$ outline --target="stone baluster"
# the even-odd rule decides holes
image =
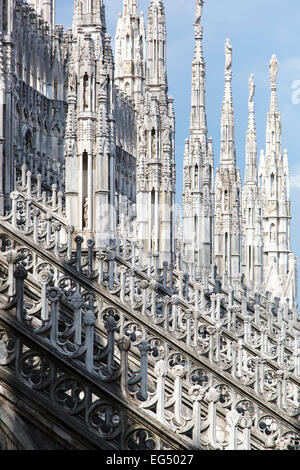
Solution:
[[[179,273],[178,271],[178,294],[181,299],[185,298],[183,296],[183,288],[184,274],[181,270]]]
[[[88,254],[88,276],[91,277],[94,275],[94,251],[95,241],[93,240],[87,240]]]
[[[259,392],[263,394],[265,393],[265,374],[266,360],[264,359],[260,359],[259,364]]]
[[[209,425],[208,432],[208,438],[210,443],[214,449],[218,449],[220,446],[217,440],[216,429],[217,431],[216,410],[217,402],[219,401],[220,397],[220,395],[215,388],[210,388],[210,389],[206,395],[206,399],[209,405],[208,406],[208,416],[207,421]]]
[[[47,297],[49,300],[51,304],[51,312],[50,317],[51,321],[50,340],[51,343],[54,348],[57,348],[58,338],[58,305],[61,299],[62,295],[61,291],[59,288],[55,287],[51,287],[48,291],[47,293]]]
[[[201,317],[201,314],[199,310],[195,309],[193,309],[193,334],[194,340],[192,344],[195,347],[197,347],[198,343],[198,331],[199,321]]]
[[[170,300],[172,308],[172,313],[171,315],[172,323],[169,327],[169,331],[173,332],[178,330],[178,318],[179,300],[180,302],[179,296],[175,295],[173,295]]]
[[[136,255],[137,249],[137,243],[136,241],[132,241],[131,246],[132,244],[132,254],[131,263],[133,270],[134,268],[136,263],[136,259],[137,253]]]
[[[237,344],[237,371],[236,375],[238,378],[242,377],[243,363],[243,344],[241,340],[239,340]]]
[[[288,321],[288,318],[289,306],[287,302],[286,301],[283,305],[282,310],[282,316],[283,320]]]
[[[39,228],[39,224],[40,210],[36,208],[34,208],[32,213],[33,215],[33,238],[34,242],[38,244],[39,242],[39,233],[38,235]]]
[[[170,263],[169,268],[169,288],[172,293],[174,289],[174,264],[172,263]]]
[[[160,423],[169,426],[165,419],[165,382],[168,371],[168,366],[165,360],[159,360],[155,365],[154,372],[157,379],[156,393],[153,398],[145,403],[140,405],[140,408],[144,408],[147,407],[148,409],[156,404],[156,415],[155,413],[156,418]]]
[[[247,345],[251,344],[250,337],[251,339],[251,321],[252,319],[250,315],[246,314],[244,318],[244,340]]]
[[[136,305],[135,304],[135,285],[136,281],[135,276],[135,272],[132,268],[130,271],[129,269],[129,273],[130,291],[130,301],[132,306]]]
[[[241,415],[234,409],[231,410],[226,413],[226,421],[228,426],[229,432],[228,445],[227,450],[238,450],[238,430],[237,428],[241,418]]]
[[[138,346],[139,351],[141,356],[140,363],[140,369],[133,376],[128,382],[129,385],[133,385],[139,383],[140,385],[139,391],[137,395],[137,398],[142,401],[146,401],[148,397],[148,354],[153,350],[149,344],[146,340],[143,340]]]
[[[184,317],[186,321],[186,342],[187,346],[191,346],[192,342],[192,325],[193,313],[194,313],[192,309],[186,309],[184,313]]]
[[[212,293],[210,297],[211,301],[211,319],[214,321],[216,321],[216,294]]]
[[[163,312],[162,316],[164,319],[164,329],[165,331],[169,331],[169,320],[170,322],[169,315],[170,299],[168,296],[164,296],[162,300],[163,306]]]
[[[10,251],[6,253],[6,258],[8,265],[8,276],[7,280],[8,286],[8,296],[11,298],[15,296],[16,294],[16,283],[14,274],[15,270],[15,266],[20,257],[19,253],[15,250],[10,250]]]
[[[196,282],[194,286],[195,290],[194,304],[194,308],[196,309],[200,309],[201,307],[201,286],[200,282]]]
[[[260,305],[255,305],[254,308],[254,319],[256,320],[254,320],[256,325],[259,325],[260,321]]]
[[[81,266],[82,258],[82,244],[84,240],[80,235],[77,235],[74,240],[76,244],[76,269],[78,272],[82,272],[82,264]]]
[[[109,375],[113,375],[115,368],[114,347],[114,345],[115,333],[117,329],[117,323],[114,317],[114,310],[110,308],[109,315],[105,322],[105,327],[108,333],[107,334],[107,367]]]
[[[67,237],[67,256],[68,260],[71,260],[72,256],[72,238],[74,231],[74,227],[69,225],[66,227]]]
[[[260,379],[260,359],[257,357],[255,357],[254,375],[254,391],[257,393],[259,393]]]
[[[30,199],[26,198],[26,218],[25,223],[27,232],[32,226],[31,215],[31,211],[32,199]]]
[[[206,307],[206,301],[205,290],[206,290],[204,285],[201,289],[201,307],[202,311],[204,311]]]
[[[277,339],[277,361],[279,366],[282,367],[283,367],[284,363],[284,349],[283,338],[281,337]]]
[[[176,365],[170,370],[174,378],[173,396],[167,403],[168,407],[174,404],[174,415],[175,419],[178,424],[183,424],[182,413],[182,379],[185,373],[185,368],[181,365]]]
[[[266,312],[268,319],[268,332],[271,334],[273,334],[273,317],[272,308],[272,304],[268,299],[266,302]]]
[[[150,281],[151,299],[151,314],[152,318],[155,318],[156,316],[156,293],[158,286],[157,280],[153,279]]]
[[[282,408],[283,404],[283,388],[284,372],[281,370],[277,371],[276,370],[277,382],[277,406],[280,408]]]
[[[54,212],[56,208],[57,198],[57,186],[58,185],[54,184],[52,186],[52,209]]]
[[[241,300],[242,310],[242,314],[245,318],[248,314],[247,307],[247,299],[244,297],[243,296]]]
[[[201,449],[201,403],[204,397],[204,393],[199,385],[195,385],[189,390],[189,394],[193,403],[193,425],[192,440],[194,449]]]
[[[121,354],[121,368],[120,366],[121,371],[121,375],[120,386],[122,395],[127,399],[128,397],[128,377],[129,373],[128,358],[128,353],[131,347],[131,343],[130,339],[126,336],[123,336],[119,339],[117,344]]]
[[[237,366],[237,346],[238,348],[237,342],[234,341],[232,344],[232,366],[231,373],[233,378],[236,378]]]
[[[120,278],[120,298],[121,302],[125,302],[126,284],[126,275],[127,269],[125,266],[121,265],[119,268]],[[144,305],[143,306],[144,308]]]
[[[63,192],[61,191],[60,190],[57,194],[57,209],[59,214],[62,214],[63,210]]]
[[[42,205],[46,206],[47,204],[47,195],[46,191],[43,191],[42,194]]]
[[[248,411],[246,411],[243,416],[241,416],[239,423],[240,428],[244,429],[243,430],[243,436],[242,440],[243,444],[242,448],[239,449],[242,450],[247,450],[245,451],[251,450],[251,428],[253,424],[253,419],[250,415]]]
[[[17,192],[12,192],[10,195],[10,197],[12,201],[12,224],[13,228],[17,228],[17,203],[19,195]]]
[[[76,292],[73,296],[70,302],[71,305],[74,310],[74,319],[75,339],[75,343],[77,346],[81,346],[82,342],[82,309],[85,303],[83,298],[80,294],[80,290],[79,285],[77,285]]]
[[[91,310],[87,310],[84,315],[85,337],[85,365],[88,372],[90,373],[94,372],[94,331],[96,323],[96,318],[94,312]]]
[[[46,323],[49,319],[49,308],[48,304],[47,291],[48,285],[52,282],[53,278],[53,274],[49,271],[45,270],[39,273],[39,278],[41,285],[41,320]]]
[[[53,227],[53,229],[55,233],[55,253],[58,258],[60,254],[60,234],[62,226],[61,225],[59,222],[54,222]]]
[[[234,303],[234,289],[230,286],[228,290],[228,305],[231,307],[233,307]]]
[[[208,326],[207,330],[209,334],[209,360],[212,362],[214,362],[214,348],[215,350],[214,341],[216,330],[216,328],[212,326]]]
[[[114,288],[114,272],[115,258],[115,254],[114,252],[110,250],[108,253],[107,257],[108,265],[108,288],[109,290],[113,290]]]
[[[264,326],[263,325],[260,329],[261,333],[261,353],[262,355],[267,354],[267,340],[268,342],[267,328]]]
[[[105,278],[104,268],[104,264],[106,260],[106,253],[102,251],[99,251],[98,257],[99,259],[99,270],[98,281],[101,285],[104,280]]]
[[[187,301],[191,300],[189,298],[189,276],[190,275],[186,274],[184,276],[184,296]]]
[[[28,274],[23,264],[19,264],[16,268],[14,274],[14,276],[16,280],[16,312],[17,320],[21,323],[23,323],[24,319],[24,314],[26,314],[26,312],[24,308],[24,282],[28,275]]]
[[[51,213],[47,213],[46,216],[46,242],[47,246],[50,246],[51,242],[51,236],[52,234],[51,229],[51,225],[52,217]]]

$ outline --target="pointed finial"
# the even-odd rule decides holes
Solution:
[[[228,71],[231,69],[232,63],[232,47],[230,44],[230,39],[227,39],[225,45],[225,70]]]
[[[195,25],[199,25],[201,21],[203,10],[204,0],[196,0],[195,18],[195,22],[194,23]]]

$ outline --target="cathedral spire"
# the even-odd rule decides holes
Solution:
[[[166,58],[166,26],[165,9],[162,0],[152,0],[149,6],[148,15],[147,38],[147,49],[148,53],[146,86],[153,88],[163,89],[167,90]]]
[[[236,161],[234,127],[235,129],[234,116],[234,111],[232,95],[232,72],[231,68],[232,64],[232,47],[228,38],[225,45],[225,84],[221,123],[221,146],[220,165],[235,165]]]
[[[245,184],[253,183],[254,185],[257,181],[257,138],[255,122],[255,104],[253,99],[255,94],[254,74],[253,73],[250,77],[248,82],[249,86],[249,93],[248,108],[249,112],[248,121],[248,126],[246,140],[246,159],[245,180]]]
[[[271,59],[269,67],[270,73],[270,86],[271,90],[270,107],[269,112],[267,117],[266,136],[266,154],[269,155],[273,153],[277,155],[281,155],[281,144],[282,138],[281,119],[278,105],[277,88],[277,78],[279,62],[278,61],[276,55],[273,55]]]
[[[206,145],[207,137],[207,125],[205,103],[206,105],[205,94],[206,77],[205,62],[203,56],[202,40],[203,38],[203,28],[200,24],[203,10],[204,0],[197,0],[196,5],[194,29],[195,37],[195,47],[194,58],[192,66],[192,85],[191,108],[190,130],[191,136],[199,137],[201,141],[202,145]]]
[[[74,15],[73,26],[82,26],[101,25],[105,30],[105,17],[103,0],[75,0],[74,9]]]
[[[124,0],[123,5],[123,14],[119,14],[115,37],[116,53],[115,83],[122,92],[128,97],[138,102],[143,94],[145,79],[145,32],[144,17],[142,13],[139,18],[138,5],[138,0]]]
[[[138,0],[123,0],[123,16],[129,15],[133,17],[137,17],[138,15],[139,4]]]

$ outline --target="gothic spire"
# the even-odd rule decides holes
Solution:
[[[246,140],[246,159],[245,180],[245,184],[256,183],[257,179],[257,138],[255,122],[255,104],[253,99],[255,94],[254,74],[252,74],[249,79],[248,84],[249,84],[249,88],[248,111],[249,109],[248,126]]]
[[[124,0],[123,5],[123,14],[119,14],[117,26],[116,30],[115,43],[116,54],[115,59],[115,82],[119,89],[128,97],[138,102],[143,94],[145,78],[145,32],[144,17],[142,13],[139,17],[138,6],[138,0]]]
[[[281,123],[281,119],[279,110],[278,106],[277,87],[277,78],[279,62],[274,54],[271,59],[269,67],[270,73],[270,86],[271,90],[270,107],[267,118],[266,135],[266,154],[270,155],[274,153],[281,156],[281,142],[282,138]]]
[[[234,129],[235,125],[234,120],[234,111],[232,95],[232,72],[231,68],[232,64],[232,47],[228,38],[225,45],[225,84],[221,123],[221,146],[220,165],[235,165],[236,161],[235,144]]]
[[[74,9],[74,17],[73,26],[82,26],[101,25],[105,30],[105,11],[104,13],[105,8],[102,0],[75,0]]]
[[[167,89],[166,58],[166,26],[165,9],[162,0],[152,0],[149,6],[148,15],[147,38],[147,49],[148,53],[146,86],[151,88],[156,87],[160,89],[164,88]]]
[[[133,17],[137,17],[138,16],[139,4],[138,0],[123,0],[123,16],[125,16],[129,15]]]
[[[196,5],[194,29],[195,37],[195,46],[194,59],[192,65],[192,83],[191,108],[190,131],[191,135],[200,138],[202,145],[206,146],[207,134],[207,125],[205,103],[206,105],[205,93],[206,77],[205,62],[203,56],[202,40],[203,38],[203,28],[200,24],[204,2],[204,0],[196,0]]]

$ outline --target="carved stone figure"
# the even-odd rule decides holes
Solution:
[[[254,78],[254,74],[253,73],[250,77],[248,82],[249,86],[249,102],[252,102],[253,100],[253,98],[255,94],[255,86],[253,78]]]
[[[275,54],[273,54],[271,59],[269,69],[270,69],[270,73],[271,81],[272,83],[276,82],[278,71],[278,67],[279,63]]]
[[[196,0],[196,4],[195,19],[195,25],[199,25],[201,21],[203,10],[204,0]]]
[[[231,40],[227,39],[225,45],[225,70],[227,71],[231,68],[232,64],[232,46],[230,45],[230,41]]]

